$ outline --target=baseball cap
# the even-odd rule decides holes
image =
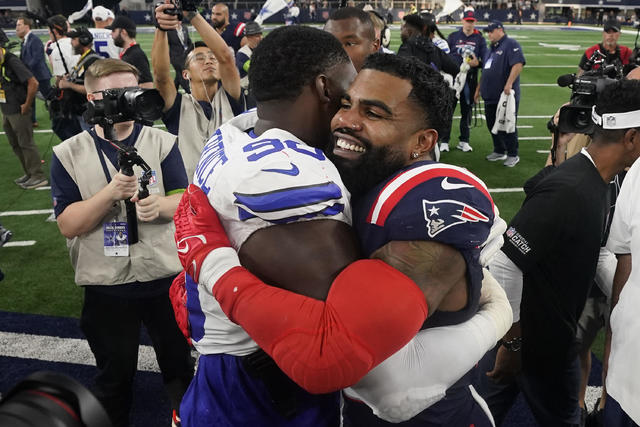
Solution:
[[[90,31],[85,27],[81,27],[68,32],[67,31],[67,36],[71,38],[82,37],[88,38],[89,44],[93,41],[93,37]]]
[[[468,10],[464,12],[462,20],[467,21],[477,21],[475,17],[474,12],[473,10]]]
[[[247,36],[259,34],[262,34],[263,31],[262,28],[257,22],[253,21],[248,21],[245,26],[245,35]]]
[[[111,25],[104,27],[111,30],[118,28],[122,28],[128,31],[136,31],[136,26],[135,22],[128,17],[123,15],[118,15],[114,20]]]
[[[610,21],[612,20],[608,21],[604,24],[603,29],[604,31],[608,31],[612,30],[616,32],[620,32],[621,29],[619,24],[615,21]]]
[[[494,30],[499,28],[504,30],[504,27],[501,21],[494,20],[490,22],[484,29],[485,32],[490,32]]]
[[[105,21],[110,18],[114,20],[115,16],[114,13],[110,10],[103,6],[97,6],[93,8],[92,13],[92,18],[95,22],[97,20],[101,21]]]

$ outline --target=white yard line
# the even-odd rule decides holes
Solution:
[[[36,210],[14,211],[10,211],[0,212],[0,217],[3,216],[22,216],[31,215],[46,214],[50,214],[54,212],[53,209],[42,209],[40,210]]]
[[[28,240],[26,241],[11,241],[3,245],[4,248],[9,247],[21,247],[32,246],[36,244],[36,240]]]
[[[493,189],[489,189],[489,192],[492,193],[505,193],[520,192],[524,191],[523,188],[497,188]]]
[[[95,366],[95,360],[86,340],[38,335],[7,332],[0,332],[0,355],[2,356],[41,360],[45,361],[77,364]],[[145,345],[139,345],[138,371],[160,372],[153,347]]]
[[[551,136],[545,136],[543,137],[519,137],[518,140],[551,140]]]

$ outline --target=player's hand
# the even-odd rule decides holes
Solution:
[[[169,291],[169,295],[174,312],[176,322],[180,330],[191,346],[190,327],[187,306],[186,275],[185,271],[182,271],[173,281]]]
[[[157,26],[161,29],[166,31],[176,29],[178,28],[179,19],[176,15],[172,15],[165,13],[168,9],[174,9],[177,7],[169,0],[165,0],[164,4],[158,4],[155,10],[155,14]]]
[[[202,262],[211,251],[218,248],[231,246],[216,212],[210,204],[207,197],[199,187],[190,184],[182,197],[174,215],[174,220],[176,228],[175,239],[179,258],[187,273],[198,283],[201,270]]]
[[[151,194],[147,197],[143,199],[139,199],[137,192],[129,201],[136,203],[136,208],[138,219],[144,222],[149,222],[154,220],[158,218],[160,213],[160,197],[156,194]]]
[[[494,204],[494,220],[490,230],[490,232],[485,242],[481,246],[481,250],[479,260],[481,265],[484,267],[488,266],[495,255],[503,245],[504,241],[503,234],[507,228],[507,224],[500,216],[498,207]]]
[[[500,345],[497,352],[494,369],[486,374],[491,380],[499,384],[507,384],[514,381],[516,376],[521,370],[521,351],[514,352],[506,349],[504,346]]]
[[[473,54],[472,53],[469,57],[468,62],[469,65],[474,68],[479,66],[479,61],[475,55]]]
[[[128,199],[135,195],[138,189],[138,180],[135,175],[129,176],[125,175],[120,172],[117,172],[107,187],[113,201],[116,201]]]

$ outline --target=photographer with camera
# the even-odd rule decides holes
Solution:
[[[33,137],[33,129],[31,117],[31,112],[38,87],[38,82],[23,62],[5,48],[5,41],[0,41],[0,110],[2,114],[2,124],[10,145],[21,164],[25,175],[13,181],[24,189],[34,189],[48,184],[42,169],[41,158]],[[0,40],[4,39],[4,33],[0,28]]]
[[[236,67],[234,55],[221,37],[196,10],[196,3],[188,0],[182,3],[184,9],[178,9],[168,0],[158,6],[155,11],[157,25],[152,50],[152,63],[156,86],[164,100],[163,119],[168,131],[178,136],[178,142],[189,181],[191,182],[205,142],[218,127],[245,110],[245,99],[242,93],[239,73]],[[196,43],[194,49],[187,55],[182,76],[190,82],[191,94],[181,94],[177,92],[170,71],[170,58],[166,31],[177,28],[179,16],[186,17],[202,37],[204,43]]]
[[[587,49],[581,58],[577,75],[582,75],[585,71],[596,70],[602,66],[613,64],[621,68],[628,64],[632,53],[631,49],[622,45],[618,45],[618,40],[620,36],[620,25],[614,20],[609,20],[604,24],[602,36],[602,43],[597,44]],[[595,57],[593,56],[598,51],[598,55]]]
[[[92,49],[93,41],[93,37],[87,28],[81,27],[66,34],[71,40],[74,54],[80,55],[78,62],[72,69],[70,74],[66,75],[56,83],[59,88],[67,91],[64,101],[71,112],[76,115],[77,120],[83,130],[87,130],[91,127],[83,120],[82,115],[86,101],[86,90],[84,86],[84,76],[87,69],[97,60],[102,58]]]
[[[580,421],[579,397],[580,369],[576,339],[577,325],[594,279],[609,211],[609,184],[616,175],[634,162],[640,154],[637,112],[640,107],[640,81],[622,79],[603,86],[591,111],[593,133],[591,145],[552,170],[545,169],[526,185],[527,195],[522,207],[510,223],[501,252],[490,266],[491,271],[512,296],[515,323],[494,352],[481,362],[482,372],[488,371],[480,388],[498,424],[503,420],[519,389],[523,392],[539,425],[578,425]],[[558,137],[567,140],[572,134],[562,132],[565,128],[561,111]],[[508,387],[497,383],[511,383]]]
[[[114,59],[103,59],[95,62],[85,73],[85,86],[89,102],[87,119],[96,126],[55,146],[51,167],[52,194],[58,227],[66,238],[77,284],[84,288],[84,301],[80,324],[95,357],[98,370],[94,392],[105,407],[115,426],[129,426],[133,379],[136,372],[141,323],[145,326],[152,341],[172,407],[176,411],[193,374],[193,364],[188,346],[177,327],[168,296],[168,290],[174,277],[181,269],[174,246],[172,216],[188,181],[174,135],[138,124],[133,120],[158,118],[160,114],[159,96],[155,90],[141,90],[138,84],[138,70],[126,62]],[[139,162],[149,170],[149,195],[145,199],[138,191]],[[127,216],[126,201],[134,202],[139,222],[132,225]],[[123,152],[145,159],[128,166],[123,161]],[[126,245],[118,238],[120,232],[129,237]],[[139,237],[137,244],[132,242],[132,235],[137,229]]]

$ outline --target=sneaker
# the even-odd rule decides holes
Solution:
[[[11,240],[12,236],[12,232],[9,230],[0,225],[0,247],[2,246],[10,240]]]
[[[500,153],[492,152],[492,153],[486,156],[486,160],[491,161],[497,161],[506,160],[507,158],[506,154],[502,153]]]
[[[509,167],[514,167],[519,161],[520,160],[518,156],[508,156],[504,162],[504,166]]]
[[[473,151],[473,149],[469,144],[468,142],[464,141],[460,141],[457,146],[456,148],[464,152],[469,152]]]
[[[440,143],[439,149],[440,147],[440,152],[448,152],[450,151],[448,143]]]
[[[29,176],[28,175],[24,175],[14,180],[14,183],[18,185],[20,185],[27,181],[29,178]]]
[[[48,182],[46,178],[38,178],[32,177],[20,185],[23,189],[33,189],[48,185]]]

